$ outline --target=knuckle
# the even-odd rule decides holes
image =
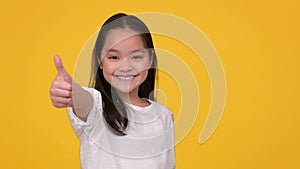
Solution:
[[[70,91],[68,91],[67,95],[68,97],[72,97],[72,92]]]
[[[56,81],[53,81],[53,86],[56,87],[60,85],[61,83],[62,82],[58,80],[54,80]]]
[[[55,108],[56,107],[58,106],[56,102],[52,102],[52,104]]]
[[[54,91],[55,89],[51,87],[49,91],[52,96],[54,93]]]
[[[56,86],[58,82],[56,81],[58,80],[54,80],[52,84],[52,86]]]

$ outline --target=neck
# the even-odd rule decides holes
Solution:
[[[138,90],[135,90],[129,93],[126,93],[118,92],[118,94],[123,101],[134,105],[144,107],[149,105],[150,103],[147,101],[143,99],[138,96]]]
[[[117,91],[118,94],[122,100],[128,103],[129,103],[133,104],[131,103],[135,102],[140,99],[138,96],[138,90],[134,90],[136,91],[133,91],[129,93],[125,93]]]

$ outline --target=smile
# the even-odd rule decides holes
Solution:
[[[115,77],[121,80],[129,80],[133,79],[136,75],[127,76],[123,76],[115,75]]]

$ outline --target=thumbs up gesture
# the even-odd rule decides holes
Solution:
[[[52,103],[55,107],[60,108],[72,107],[72,109],[76,116],[85,121],[87,120],[87,117],[94,103],[92,95],[88,92],[84,90],[81,86],[75,83],[74,83],[72,78],[64,68],[61,60],[59,56],[55,56],[54,59],[55,65],[58,72],[58,73],[50,89],[50,96]]]
[[[50,97],[53,105],[58,108],[73,107],[72,98],[72,81],[73,81],[71,77],[68,73],[64,68],[60,57],[59,56],[55,56],[54,59],[55,65],[58,72],[58,73],[55,79],[52,84],[52,85],[50,89]]]

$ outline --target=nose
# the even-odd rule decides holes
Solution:
[[[123,72],[131,72],[129,71],[133,70],[133,66],[129,58],[126,58],[122,60],[118,67],[118,71]]]

